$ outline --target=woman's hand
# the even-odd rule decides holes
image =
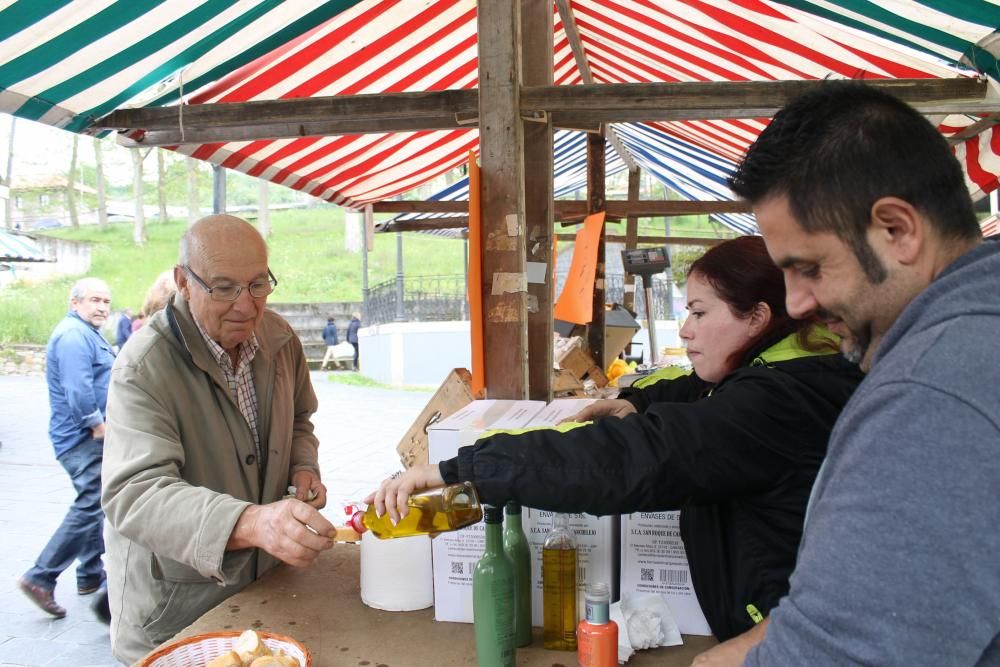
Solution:
[[[410,511],[407,502],[410,496],[416,491],[443,486],[445,482],[442,478],[437,464],[425,464],[414,466],[407,470],[396,474],[382,481],[377,491],[364,498],[365,503],[370,504],[374,503],[376,513],[380,517],[387,512],[394,526]]]
[[[569,422],[581,422],[592,421],[597,418],[607,416],[622,418],[630,414],[635,414],[637,411],[632,403],[624,399],[607,399],[596,401],[587,406],[577,413],[563,420],[562,423]]]

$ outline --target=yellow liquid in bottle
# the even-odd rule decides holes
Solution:
[[[577,550],[573,549],[543,549],[543,644],[545,649],[575,651],[577,648],[576,634],[577,614]]]
[[[481,520],[483,515],[478,499],[468,486],[462,485],[455,485],[412,496],[408,500],[409,513],[394,526],[387,512],[381,517],[376,517],[374,505],[370,506],[365,513],[363,523],[375,536],[384,539],[450,531],[470,525]]]

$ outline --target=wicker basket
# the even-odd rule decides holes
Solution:
[[[236,639],[242,633],[237,631],[202,633],[201,634],[179,640],[157,650],[140,663],[140,667],[203,667],[208,662],[232,649]],[[297,641],[287,636],[261,631],[257,631],[258,635],[268,648],[273,651],[278,649],[298,660],[301,667],[312,667],[310,652]]]

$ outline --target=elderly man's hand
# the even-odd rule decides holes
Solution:
[[[407,502],[410,495],[415,492],[423,489],[443,486],[445,482],[442,478],[437,464],[424,464],[414,466],[402,473],[384,480],[377,491],[364,498],[365,503],[370,504],[374,502],[377,515],[381,516],[387,512],[394,525],[410,511]]]
[[[327,500],[327,490],[325,486],[313,472],[306,470],[300,470],[293,475],[292,480],[292,484],[296,489],[296,498],[318,509],[325,507]]]
[[[312,563],[320,553],[333,547],[334,526],[313,507],[296,499],[286,499],[265,505],[251,505],[241,514],[227,544],[227,551],[253,547],[260,548],[284,562],[301,568]]]
[[[585,407],[577,413],[563,420],[563,423],[568,422],[573,422],[578,423],[592,421],[600,417],[609,416],[621,418],[637,412],[632,403],[624,399],[607,399],[603,400],[599,400]]]

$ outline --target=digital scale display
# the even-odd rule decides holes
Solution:
[[[625,271],[634,275],[648,276],[663,272],[670,267],[669,253],[666,246],[658,247],[622,250],[622,259]]]

